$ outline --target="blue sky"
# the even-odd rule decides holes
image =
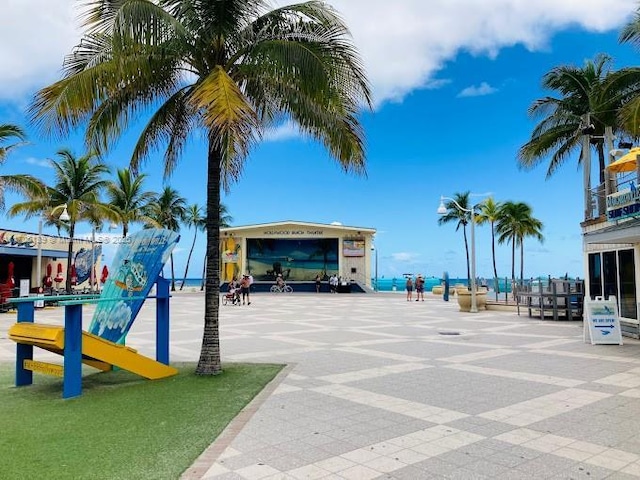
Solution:
[[[546,163],[531,171],[521,171],[516,164],[516,151],[528,139],[534,122],[526,116],[530,102],[547,94],[540,89],[541,75],[561,63],[579,65],[603,51],[613,56],[616,68],[638,63],[640,52],[617,42],[618,30],[639,4],[630,0],[604,1],[542,0],[528,10],[515,0],[488,0],[493,7],[475,11],[477,1],[460,0],[451,4],[432,1],[439,6],[430,17],[417,17],[423,10],[422,2],[399,0],[387,17],[381,14],[385,2],[373,1],[367,14],[355,7],[359,0],[332,2],[345,16],[362,51],[376,95],[376,109],[361,116],[367,139],[367,177],[346,176],[319,145],[300,136],[287,126],[272,133],[250,154],[244,173],[223,200],[238,225],[287,220],[327,223],[338,221],[346,225],[376,228],[380,275],[390,277],[409,271],[439,277],[445,269],[453,276],[466,276],[463,238],[453,225],[437,226],[439,197],[469,190],[475,193],[491,192],[496,200],[526,201],[544,225],[545,242],[525,241],[525,276],[569,274],[583,276],[580,224],[582,213],[582,175],[574,155],[551,179],[545,179]],[[27,12],[19,5],[9,5],[13,38],[11,55],[4,72],[0,72],[0,120],[26,126],[32,143],[13,152],[2,169],[6,173],[28,172],[50,181],[53,171],[42,164],[63,146],[82,154],[81,135],[54,141],[40,138],[24,119],[23,111],[34,91],[55,79],[64,53],[77,41],[76,32],[64,22],[44,24],[37,33],[29,29]],[[205,204],[205,157],[202,142],[195,138],[169,183],[192,203]],[[476,228],[478,275],[491,275],[489,227]],[[133,128],[106,159],[113,168],[126,166],[135,136]],[[160,162],[152,157],[143,170],[149,175],[148,189],[160,190],[163,185]],[[176,254],[177,272],[182,273],[193,233],[185,229],[180,250]],[[504,244],[497,249],[499,276],[510,273],[510,247]],[[18,37],[32,34],[46,38],[49,27],[58,44],[33,46]],[[190,276],[200,275],[205,243],[202,234],[195,250]],[[3,226],[36,231],[38,221],[2,218]],[[72,0],[51,0],[63,7],[59,11],[72,12]],[[80,233],[89,233],[88,225],[80,225]],[[387,28],[388,38],[378,37]],[[18,198],[7,196],[8,204]]]

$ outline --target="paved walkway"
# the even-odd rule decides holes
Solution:
[[[547,479],[628,479],[640,477],[640,343],[626,338],[624,346],[591,346],[582,343],[582,322],[539,321],[507,312],[459,313],[455,302],[446,303],[429,296],[425,302],[407,302],[397,294],[337,295],[254,295],[251,307],[221,306],[223,360],[228,361],[289,363],[282,380],[250,418],[246,412],[183,478],[230,479]],[[197,360],[201,340],[203,300],[200,294],[175,296],[172,302],[172,361]],[[153,355],[153,306],[146,306],[127,343]],[[0,361],[14,361],[14,346],[4,337],[12,315],[0,315]],[[59,316],[58,311],[40,313]]]

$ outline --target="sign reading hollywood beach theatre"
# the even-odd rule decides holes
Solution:
[[[596,297],[596,301],[585,301],[585,318],[583,334],[583,338],[585,342],[589,341],[594,345],[599,344],[622,345],[622,335],[618,313],[617,304],[615,297],[611,297],[607,300],[602,300],[602,297]]]
[[[640,214],[640,191],[632,182],[631,187],[608,196],[606,197],[607,209],[607,221],[614,221]]]

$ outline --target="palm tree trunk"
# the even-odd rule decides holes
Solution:
[[[65,287],[67,293],[70,294],[72,285],[71,284],[72,261],[73,251],[73,239],[75,231],[75,222],[70,222],[69,229],[70,241],[69,239],[67,262],[67,267]]]
[[[516,239],[515,235],[511,237],[512,249],[512,262],[511,277],[512,283],[515,282],[515,255]]]
[[[193,250],[196,242],[197,232],[197,226],[196,226],[193,240],[188,256],[186,263],[185,269],[184,276],[180,289],[182,291],[187,278],[188,268],[189,270],[189,265]]]
[[[176,290],[175,285],[175,279],[174,264],[174,260],[172,252],[170,255],[171,276],[171,291],[175,291]]]
[[[522,285],[523,283],[523,274],[524,268],[523,270],[524,255],[523,242],[524,238],[520,239],[520,281]]]
[[[200,356],[196,370],[196,374],[203,375],[216,375],[222,372],[220,352],[219,323],[220,281],[220,253],[219,249],[220,231],[220,194],[222,153],[213,138],[209,138],[208,165],[207,179],[206,248],[207,259],[206,264],[206,280],[204,326],[202,345]]]
[[[466,256],[467,275],[469,290],[471,287],[471,280],[470,267],[469,250],[467,237],[466,230],[466,225],[463,225],[463,233],[465,246]]]
[[[492,245],[492,258],[493,262],[494,280],[494,289],[496,293],[500,293],[499,281],[498,279],[496,263],[495,242],[495,227],[494,222],[491,222]]]
[[[205,259],[204,257],[202,276],[201,283],[201,287],[200,291],[203,291],[205,286],[206,270],[207,263],[206,258],[206,252],[205,255]]]
[[[125,222],[123,222],[123,238],[126,238],[128,233],[128,224]]]

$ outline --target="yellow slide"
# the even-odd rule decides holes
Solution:
[[[86,364],[104,371],[110,370],[115,366],[139,375],[148,379],[158,379],[176,375],[179,370],[137,353],[135,349],[111,342],[93,334],[82,331],[82,361]],[[63,356],[64,344],[64,327],[53,325],[26,323],[16,323],[9,329],[9,338],[14,341],[23,344],[33,345]]]

